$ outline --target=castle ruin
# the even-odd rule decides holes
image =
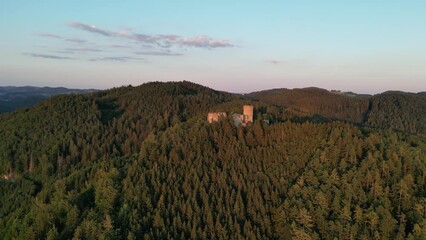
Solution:
[[[241,124],[245,126],[250,123],[253,123],[253,113],[254,107],[251,105],[244,105],[243,108],[243,114],[232,114],[232,118],[234,122],[234,125],[237,126]],[[210,112],[212,113],[208,113],[208,115],[207,119],[209,123],[216,122],[222,117],[227,117],[227,114],[224,112]]]

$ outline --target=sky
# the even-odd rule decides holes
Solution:
[[[44,0],[32,1],[0,0],[0,86],[56,86],[103,89],[128,85],[138,85],[152,81],[190,81],[220,90],[242,93],[274,88],[288,88],[317,87],[362,93],[377,93],[389,90],[399,90],[413,92],[426,91],[426,0],[356,0],[338,1],[324,0],[262,1],[240,0],[190,1],[180,0],[168,1],[96,0],[50,1]]]

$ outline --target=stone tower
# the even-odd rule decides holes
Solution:
[[[253,106],[251,105],[244,105],[243,108],[244,122],[245,124],[250,123],[254,122],[253,121]]]

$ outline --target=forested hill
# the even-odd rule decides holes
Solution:
[[[285,107],[296,112],[294,114],[307,115],[317,114],[328,118],[350,120],[358,122],[362,121],[368,108],[369,96],[347,95],[343,93],[333,93],[327,90],[318,88],[304,88],[300,89],[275,89],[252,93],[247,96],[269,103]]]
[[[15,87],[11,86],[5,87],[0,86],[0,113],[5,112],[11,112],[17,109],[30,107],[39,102],[48,98],[52,96],[61,94],[80,93],[92,92],[97,90],[91,89],[70,89],[62,87],[53,88],[49,87],[34,87],[30,86],[20,87]]]
[[[421,239],[426,237],[426,139],[421,135],[360,125],[334,120],[337,116],[327,121],[312,121],[310,112],[302,122],[296,115],[302,112],[239,95],[221,92],[185,81],[170,83],[149,83],[136,87],[128,86],[92,93],[55,96],[29,109],[0,115],[0,176],[6,175],[0,181],[0,239],[303,239]],[[255,109],[255,123],[246,127],[235,127],[230,117],[211,124],[206,121],[207,111],[241,112],[243,104],[253,104]],[[370,103],[366,101],[371,114],[375,108],[384,108]],[[289,119],[289,114],[293,114],[297,121]],[[365,104],[362,99],[356,104]]]
[[[49,168],[62,168],[64,164],[71,164],[77,161],[85,161],[89,158],[107,158],[113,155],[130,155],[138,150],[143,140],[151,133],[158,133],[177,123],[183,122],[196,116],[205,115],[209,110],[218,105],[238,98],[239,96],[220,92],[188,82],[170,83],[160,83],[156,82],[142,85],[138,87],[123,87],[81,95],[66,95],[56,96],[35,106],[29,110],[23,110],[13,113],[0,115],[0,133],[4,137],[0,144],[0,170],[5,171],[11,169],[15,172],[25,172],[29,166],[28,159],[16,157],[40,154],[44,159],[59,158],[57,162],[42,164],[44,168],[37,168],[45,171]]]
[[[415,134],[426,134],[426,96],[423,91],[417,94],[391,91],[375,95],[374,96],[340,92],[316,88],[305,88],[301,89],[275,89],[251,93],[246,96],[271,104],[286,107],[289,115],[302,116],[320,115],[327,118],[344,120],[362,124],[366,124],[374,127],[387,128],[408,132]]]
[[[420,94],[415,94],[400,92],[386,92],[372,97],[370,103],[370,107],[366,123],[373,126],[380,126],[386,128],[391,128],[417,134],[426,134],[426,95],[419,93]]]

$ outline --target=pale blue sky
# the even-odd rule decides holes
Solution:
[[[365,93],[374,93],[390,90],[401,90],[415,92],[426,91],[426,1],[384,1],[365,0],[349,1],[295,1],[145,1],[88,1],[30,1],[0,0],[0,85],[14,85],[59,86],[102,89],[129,84],[138,85],[148,81],[173,81],[188,80],[217,89],[235,92],[247,92],[272,88],[318,87]]]

